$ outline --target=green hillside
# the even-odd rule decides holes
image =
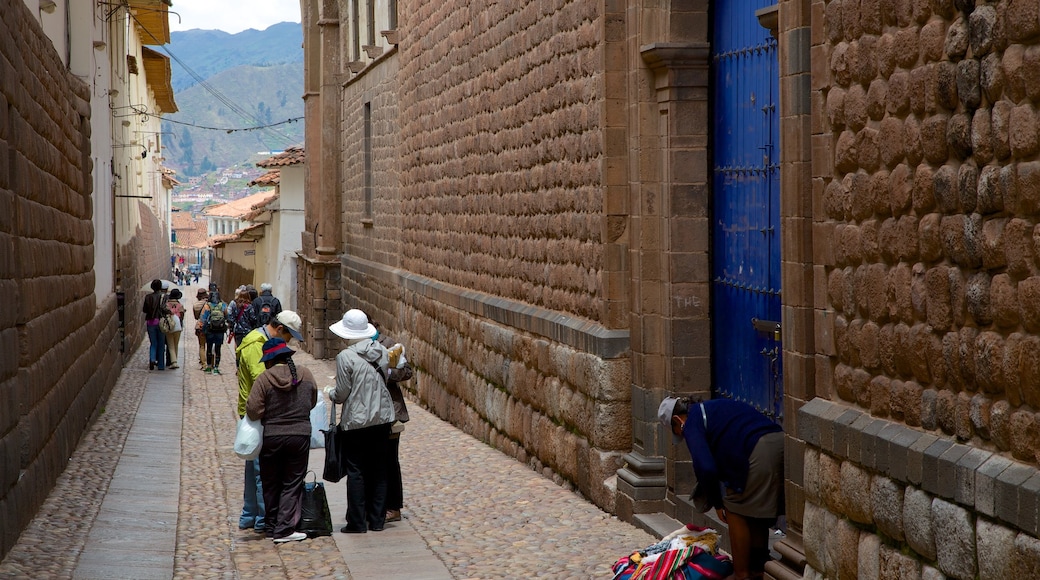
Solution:
[[[248,161],[260,151],[279,151],[289,146],[303,144],[304,128],[302,119],[270,128],[253,130],[251,128],[278,123],[303,116],[303,62],[270,66],[239,66],[219,73],[205,82],[224,98],[219,98],[200,84],[175,94],[179,113],[164,116],[163,124],[166,164],[182,175],[193,176]],[[237,112],[234,108],[245,110],[247,117]]]
[[[171,44],[162,47],[171,56],[172,78],[178,113],[163,116],[162,124],[165,165],[176,171],[181,180],[231,166],[249,164],[292,145],[303,145],[304,128],[302,31],[299,23],[280,23],[261,31],[251,29],[235,34],[214,30],[193,30],[171,33]]]

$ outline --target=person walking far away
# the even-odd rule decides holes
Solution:
[[[272,295],[272,285],[266,282],[261,284],[260,289],[260,294],[252,301],[253,317],[255,327],[259,327],[268,323],[269,319],[282,311],[282,306],[279,300]]]
[[[246,414],[248,401],[256,379],[265,372],[266,366],[261,360],[264,354],[263,344],[271,338],[280,338],[287,343],[292,338],[302,343],[301,327],[303,322],[294,311],[283,311],[266,325],[252,331],[246,335],[236,349],[237,375],[239,390],[237,412],[239,419]],[[245,461],[243,495],[243,506],[239,521],[239,530],[252,528],[259,533],[265,532],[265,516],[266,512],[259,459]],[[266,531],[273,533],[273,526]]]
[[[166,304],[166,308],[176,316],[179,323],[175,330],[165,333],[167,347],[166,351],[169,359],[167,367],[171,369],[179,368],[179,348],[180,340],[183,328],[183,321],[185,313],[185,309],[180,300],[183,296],[180,288],[175,288],[170,291]]]
[[[263,353],[260,360],[267,368],[256,380],[247,400],[246,411],[249,418],[260,421],[264,428],[259,462],[263,496],[267,512],[266,526],[272,528],[274,544],[303,540],[308,536],[297,530],[301,517],[301,507],[309,456],[311,428],[310,412],[317,400],[317,389],[313,375],[307,368],[297,368],[291,358],[295,351],[289,348],[283,338],[270,338],[262,344]]]
[[[145,296],[142,308],[145,317],[146,329],[150,341],[149,356],[149,369],[165,370],[166,360],[166,337],[159,327],[159,319],[164,314],[166,299],[166,295],[162,291],[162,282],[158,279],[154,279],[150,284],[151,293]]]
[[[208,301],[208,292],[202,288],[198,288],[197,293],[196,300],[193,305],[193,315],[196,322],[194,327],[199,349],[199,370],[204,369],[206,365],[206,343],[205,332],[202,327],[201,314]]]
[[[220,300],[220,292],[212,289],[209,293],[209,299],[203,309],[201,317],[202,327],[206,337],[206,365],[204,372],[215,374],[221,374],[219,368],[221,360],[221,348],[227,329],[227,304]]]
[[[391,426],[395,420],[393,402],[386,385],[388,358],[387,350],[373,338],[377,332],[362,310],[352,309],[343,315],[342,319],[329,327],[332,332],[347,341],[347,347],[337,355],[335,385],[324,388],[333,403],[343,405],[339,423],[344,443],[343,459],[346,466],[347,503],[346,524],[340,531],[344,533],[364,533],[369,530],[382,531],[385,525],[387,484],[386,467]]]
[[[228,338],[229,344],[234,338],[234,350],[240,344],[246,335],[256,327],[252,322],[252,313],[251,302],[256,296],[255,289],[247,285],[239,288],[235,300],[228,305],[228,315],[230,332]]]
[[[680,398],[666,397],[659,406],[658,420],[673,433],[674,442],[685,441],[692,458],[697,484],[691,499],[702,512],[714,507],[718,518],[729,526],[735,580],[761,579],[769,556],[768,542],[770,529],[785,512],[784,497],[784,437],[781,428],[748,404],[730,399],[717,399],[697,402],[688,397]]]
[[[403,481],[399,456],[400,438],[409,419],[407,408],[400,383],[411,379],[414,374],[413,368],[404,355],[404,347],[388,335],[383,334],[381,325],[376,321],[370,320],[376,331],[375,337],[388,351],[388,374],[387,387],[393,403],[396,420],[392,425],[388,447],[387,466],[386,522],[401,521],[401,510],[403,506]]]

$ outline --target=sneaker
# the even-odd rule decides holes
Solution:
[[[212,367],[207,366],[203,368],[203,372],[206,373],[211,373],[212,371]]]
[[[149,364],[149,371],[154,370],[154,369],[156,365],[155,361],[150,361]]]
[[[306,534],[302,532],[295,532],[288,536],[273,539],[273,543],[284,543],[294,541],[299,541],[303,540],[307,538]]]
[[[220,375],[221,373],[218,367],[213,367],[212,372],[216,375]]]
[[[400,510],[389,510],[386,512],[385,521],[388,522],[394,522],[401,521],[402,516]]]
[[[174,364],[167,367],[169,369],[175,369],[179,368],[179,365],[175,364]]]

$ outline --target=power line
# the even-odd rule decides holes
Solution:
[[[196,72],[185,64],[181,59],[171,52],[166,44],[160,42],[137,18],[130,9],[128,4],[123,0],[122,4],[128,14],[137,24],[143,30],[151,37],[154,42],[186,71],[205,90],[235,113],[246,120],[256,124],[255,127],[236,129],[209,127],[200,126],[163,117],[164,121],[211,130],[222,130],[229,134],[238,131],[247,131],[262,130],[269,135],[292,145],[296,141],[286,135],[272,129],[272,127],[293,122],[303,117],[299,117],[276,123],[263,125],[259,118],[242,108],[229,98],[218,91],[208,83]]]
[[[304,119],[304,117],[296,117],[275,123],[256,127],[238,128],[231,128],[213,127],[195,124],[177,120],[166,117],[162,117],[162,121],[169,122],[200,129],[224,131],[229,134],[236,132],[244,132],[260,130],[291,123]]]

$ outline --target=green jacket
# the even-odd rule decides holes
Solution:
[[[266,370],[266,365],[260,361],[263,353],[263,345],[269,338],[265,331],[265,326],[251,331],[244,338],[235,351],[238,363],[237,377],[239,386],[238,411],[239,416],[244,416],[246,412],[246,405],[255,379]]]

